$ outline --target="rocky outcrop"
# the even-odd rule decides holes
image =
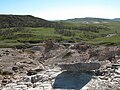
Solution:
[[[40,63],[36,61],[31,60],[25,61],[27,60],[24,60],[16,63],[14,63],[16,64],[12,67],[13,71],[18,72],[23,72],[28,71],[28,73],[29,75],[30,71],[37,72],[35,71],[40,71],[44,70],[44,66]]]
[[[64,46],[57,44],[51,39],[47,40],[44,42],[45,52],[44,50],[45,53],[51,51],[49,50],[54,50],[60,48],[62,49],[65,48]]]
[[[59,68],[55,68],[53,69],[47,69],[37,74],[29,76],[25,75],[22,76],[22,79],[17,79],[19,80],[16,79],[11,82],[5,84],[5,86],[0,89],[5,90],[19,90],[17,89],[22,90],[51,90],[54,88],[52,86],[57,75],[59,75],[61,72]]]
[[[68,48],[73,49],[79,50],[78,51],[79,53],[84,52],[92,47],[88,44],[84,42],[79,42],[81,43],[77,43],[73,45],[72,45]]]
[[[95,70],[99,69],[101,65],[98,63],[76,63],[72,64],[71,62],[71,64],[69,63],[67,64],[59,64],[59,66],[62,70],[73,71],[79,71],[83,72],[88,71]]]
[[[118,46],[108,46],[110,47],[102,46],[92,46],[86,43],[72,44],[72,46],[68,48],[69,47],[63,48],[65,47],[58,44],[57,44],[50,40],[46,41],[48,42],[45,42],[47,46],[43,46],[39,47],[35,46],[34,48],[24,49],[26,50],[10,49],[0,49],[0,73],[6,71],[14,72],[11,74],[4,75],[0,75],[0,89],[3,90],[52,90],[63,89],[70,90],[68,89],[85,90],[115,90],[119,90],[120,88],[120,47]],[[45,50],[46,47],[46,52]]]
[[[97,77],[94,72],[75,72],[69,71],[71,72],[66,71],[62,71],[57,67],[53,68],[47,67],[49,68],[45,70],[34,75],[29,76],[25,75],[22,76],[22,79],[17,79],[11,81],[12,82],[7,81],[1,89],[4,90],[36,90],[64,90],[62,89],[69,90],[87,90],[119,90],[120,88],[120,83],[119,85],[120,79],[119,68],[114,70],[113,68],[112,70],[112,66],[118,67],[120,65],[116,64],[111,65],[111,67],[107,69],[106,68],[106,72],[110,72],[103,75],[100,75],[100,73]],[[16,82],[15,80],[16,80],[18,81]],[[10,80],[9,78],[8,80]]]

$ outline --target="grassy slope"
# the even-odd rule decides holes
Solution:
[[[120,45],[120,36],[104,37],[100,36],[103,34],[120,34],[120,23],[115,22],[115,23],[98,24],[94,24],[96,25],[99,26],[104,26],[110,28],[110,30],[104,30],[106,29],[100,30],[99,31],[99,32],[84,31],[78,30],[72,30],[70,31],[75,32],[75,36],[64,36],[60,34],[56,33],[55,34],[55,29],[53,28],[25,28],[25,30],[21,31],[19,31],[13,32],[11,36],[10,35],[6,37],[11,37],[9,38],[5,38],[5,36],[0,36],[0,47],[15,47],[17,45],[24,45],[29,42],[42,42],[42,41],[50,38],[54,39],[58,41],[67,40],[72,40],[77,42],[81,41],[85,41],[92,44],[96,44],[109,45]],[[82,25],[84,24],[75,24],[78,26]],[[1,29],[3,30],[7,32],[7,29]],[[69,25],[72,26],[72,24]]]
[[[120,45],[120,23],[116,22],[112,23],[109,23],[105,24],[103,24],[111,29],[109,30],[101,30],[98,34],[98,35],[101,34],[119,34],[119,36],[103,37],[99,37],[89,41],[89,43],[96,44],[100,45],[98,44],[104,45]]]

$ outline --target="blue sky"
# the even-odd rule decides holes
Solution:
[[[74,18],[91,17],[108,18],[120,18],[120,0],[0,0],[0,14],[14,14],[27,15],[31,15],[42,18],[50,20],[54,20],[65,19]]]

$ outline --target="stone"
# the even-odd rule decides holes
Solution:
[[[0,48],[0,55],[2,55],[0,63],[6,64],[4,68],[2,64],[1,66],[1,70],[7,71],[11,71],[10,69],[12,69],[12,71],[15,71],[11,77],[8,77],[0,76],[0,89],[5,90],[52,90],[71,89],[73,88],[77,90],[87,90],[85,89],[92,90],[120,90],[120,72],[119,68],[120,60],[119,61],[120,54],[120,50],[118,46],[117,50],[115,45],[114,47],[108,46],[97,46],[90,48],[92,47],[87,44],[83,43],[79,43],[76,47],[72,42],[72,46],[68,48],[69,47],[63,48],[59,48],[57,47],[61,47],[52,41],[53,42],[48,43],[50,42],[48,41],[46,49],[49,52],[44,52],[43,46],[41,47],[37,46],[31,49],[35,53],[19,53],[9,50],[11,52],[6,52],[7,49],[5,49],[2,52]],[[14,59],[13,64],[8,64]],[[63,57],[65,56],[70,56],[68,57]],[[51,44],[50,46],[49,48],[49,44]],[[5,53],[9,53],[8,55]],[[45,58],[46,55],[46,60]],[[27,73],[28,75],[25,74]]]
[[[13,75],[14,71],[13,73],[12,67],[8,67],[3,69],[2,70],[2,75]]]
[[[42,76],[38,74],[37,75],[33,75],[31,78],[31,82],[34,83],[39,82],[37,81],[42,80]]]
[[[31,77],[27,76],[24,76],[22,80],[25,82],[31,82]]]
[[[1,82],[2,82],[2,85],[5,85],[12,82],[12,80],[10,76],[4,76]]]
[[[113,64],[112,67],[120,67],[120,64]]]
[[[45,90],[43,86],[38,86],[40,87],[34,87],[36,88],[31,87],[26,90]]]
[[[15,86],[16,89],[27,90],[27,86],[25,85],[19,85]]]
[[[12,69],[14,72],[17,72],[19,68],[18,66],[13,66]]]
[[[84,86],[91,80],[92,76],[92,74],[77,72],[71,72],[65,71],[63,72],[57,76],[53,84],[52,83],[52,87],[56,90],[56,89],[60,89],[67,90],[65,89],[72,90],[81,90],[83,86]]]
[[[116,73],[120,75],[120,68],[119,68],[115,70],[115,74]]]
[[[54,44],[53,40],[49,39],[50,40],[47,40],[43,43],[46,43],[44,45],[45,49],[45,53],[48,52],[54,48]]]
[[[10,83],[5,86],[7,87],[13,87],[18,85],[15,83]]]
[[[28,70],[27,73],[28,77],[29,76],[37,74],[37,72],[33,70]]]
[[[24,82],[18,82],[17,85],[26,85],[28,87],[32,87],[33,84],[30,82],[26,82],[22,81]]]
[[[76,43],[75,45],[70,48],[73,49],[77,49],[79,53],[80,52],[84,52],[91,47],[91,46],[84,42],[79,42],[81,43]]]
[[[108,80],[109,78],[104,76],[99,78],[102,80]]]
[[[59,66],[62,70],[73,71],[84,71],[82,72],[87,71],[99,69],[101,65],[98,63],[75,63],[69,64],[70,63],[66,64],[59,64]]]
[[[95,73],[96,76],[104,76],[104,72],[99,70],[96,70]]]

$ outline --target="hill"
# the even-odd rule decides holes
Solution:
[[[104,23],[113,22],[115,20],[101,18],[97,18],[88,17],[84,18],[77,18],[64,20],[63,21],[68,22],[72,23],[70,22],[75,23]]]
[[[35,44],[44,42],[45,40],[52,39],[56,41],[57,42],[62,42],[60,43],[67,42],[73,42],[71,43],[78,42],[87,42],[96,45],[120,45],[120,22],[108,19],[93,18],[89,18],[79,19],[82,23],[76,23],[77,19],[76,19],[75,23],[72,23],[64,21],[58,21],[54,22],[45,20],[43,19],[28,15],[0,15],[0,48],[3,47],[25,47],[25,48],[29,46],[28,44]],[[86,19],[86,22],[93,22],[91,23],[83,23],[82,21],[85,21]],[[100,22],[105,22],[103,23],[98,23]],[[72,21],[71,19],[70,21]]]
[[[120,21],[120,18],[115,18],[112,20],[116,21]]]
[[[54,23],[43,19],[39,18],[29,15],[0,15],[0,26],[1,28],[14,27],[22,26],[25,27],[50,27],[54,26]]]

